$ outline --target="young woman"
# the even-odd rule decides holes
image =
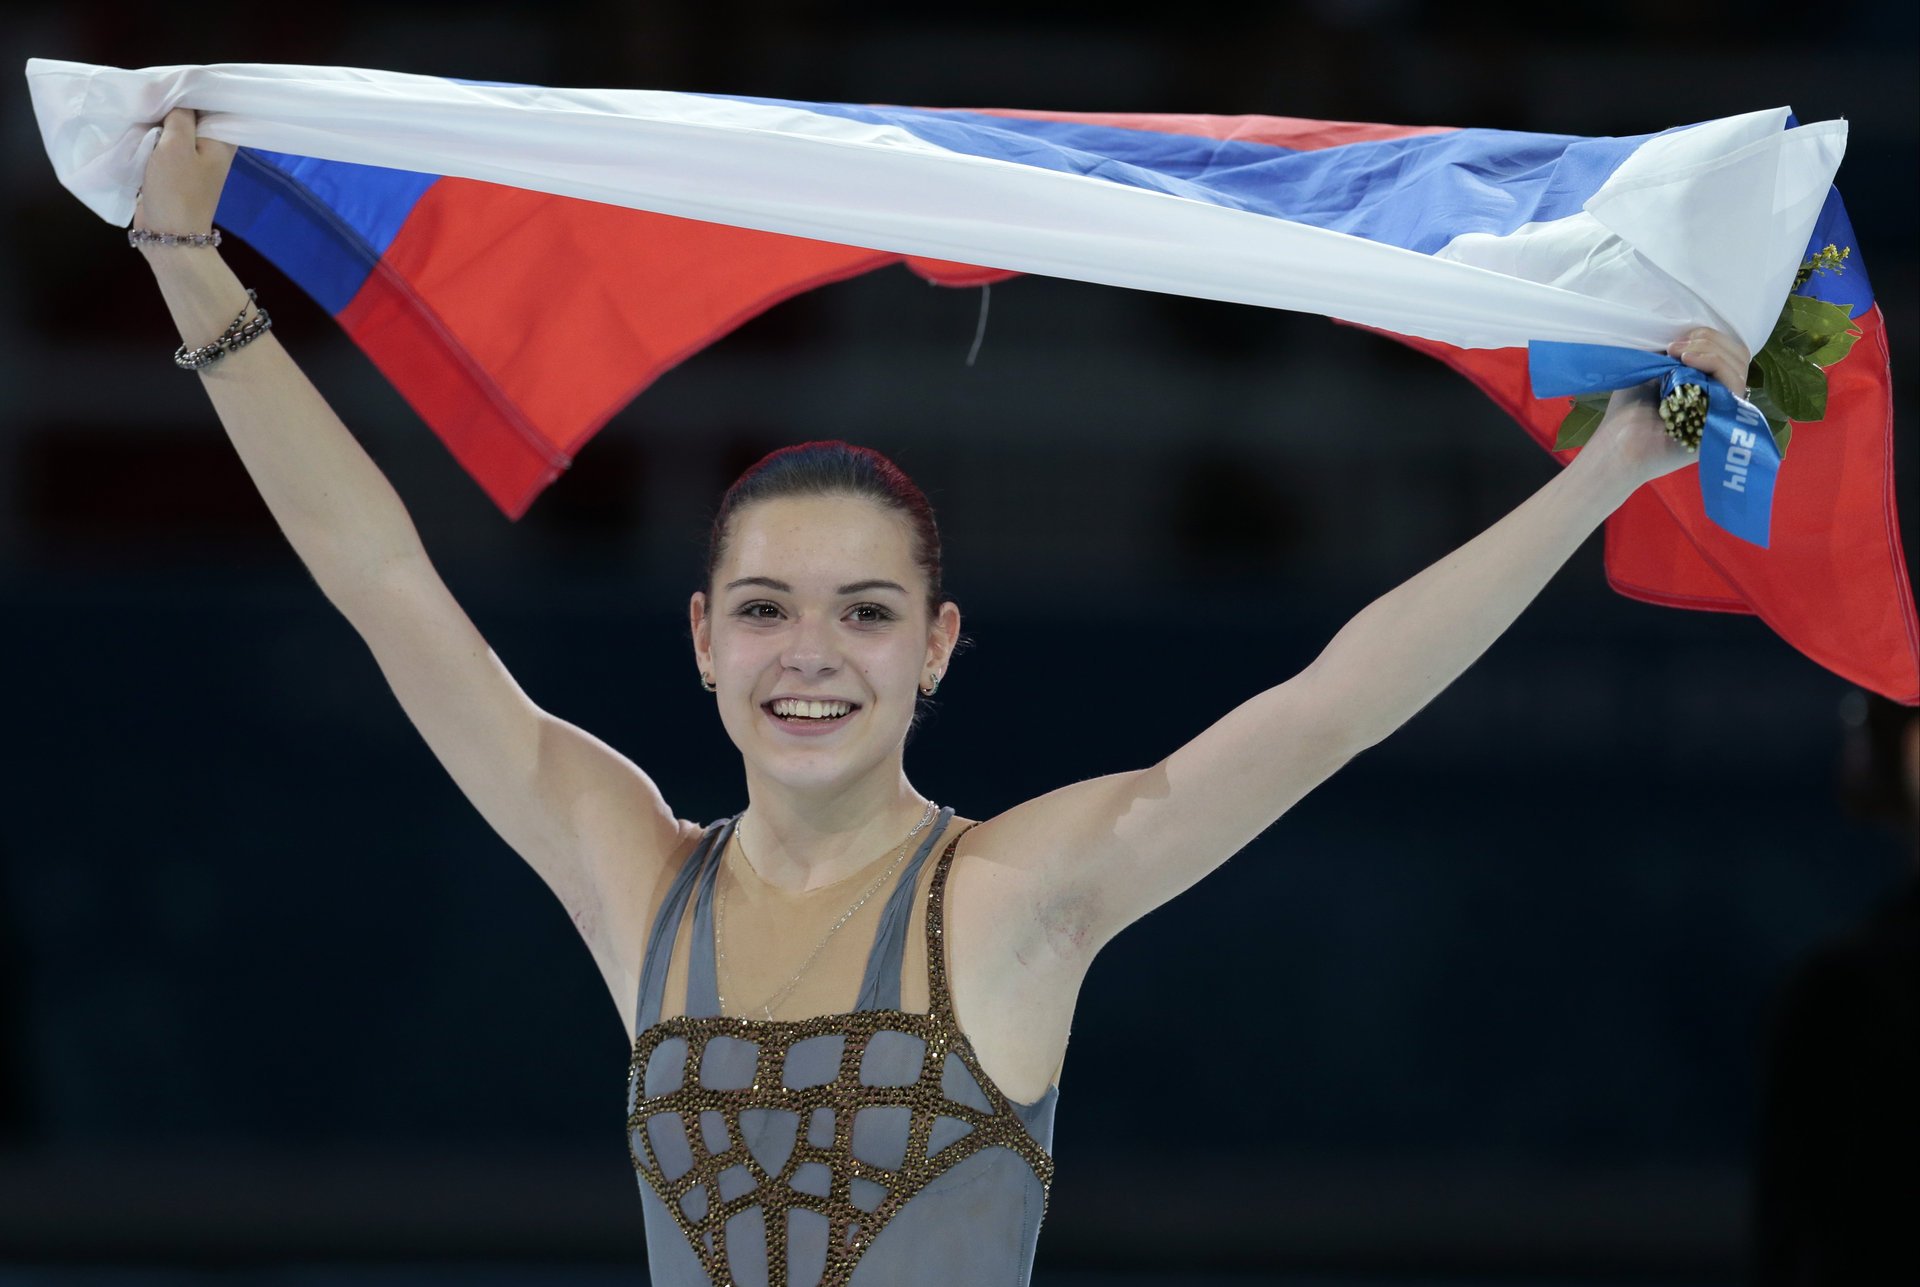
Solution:
[[[634,1038],[627,1121],[655,1283],[965,1284],[1026,1281],[1046,1203],[1054,1106],[1076,994],[1094,955],[1121,930],[1213,871],[1357,753],[1385,738],[1478,658],[1600,522],[1642,484],[1697,459],[1663,432],[1650,386],[1615,394],[1604,422],[1569,466],[1492,528],[1361,611],[1305,670],[1255,695],[1155,765],[1068,784],[983,821],[924,798],[905,775],[902,751],[919,702],[947,677],[961,633],[960,609],[942,595],[938,529],[922,493],[879,454],[842,443],[810,443],[771,454],[728,490],[713,527],[706,581],[689,602],[694,668],[743,761],[748,807],[707,826],[677,817],[644,771],[589,734],[540,710],[522,693],[440,582],[394,490],[267,331],[201,369],[217,413],[280,526],[329,599],[365,638],[406,712],[466,796],[567,906]],[[209,232],[234,149],[196,138],[194,112],[171,112],[145,175],[135,226],[173,234]],[[212,248],[143,244],[186,346],[203,345],[227,327],[246,292]],[[1734,339],[1703,327],[1668,350],[1744,395],[1748,355]]]

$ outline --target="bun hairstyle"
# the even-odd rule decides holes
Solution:
[[[855,496],[867,499],[905,518],[912,536],[912,558],[927,583],[926,611],[929,622],[936,618],[943,601],[941,541],[933,510],[924,493],[892,460],[876,450],[835,439],[809,441],[777,449],[747,468],[723,494],[711,523],[704,581],[710,605],[715,599],[715,577],[726,555],[734,516],[757,503],[787,497]],[[923,693],[917,703],[913,724],[917,725],[927,699]]]

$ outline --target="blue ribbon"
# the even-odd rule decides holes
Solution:
[[[1705,387],[1709,405],[1699,450],[1699,477],[1705,514],[1721,529],[1764,549],[1769,545],[1771,506],[1780,455],[1765,417],[1752,403],[1740,398],[1712,377],[1664,354],[1611,346],[1534,340],[1527,345],[1533,396],[1545,398],[1613,390],[1660,378],[1659,396],[1664,399],[1681,383]]]

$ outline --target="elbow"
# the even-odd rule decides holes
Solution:
[[[1383,740],[1398,726],[1398,722],[1385,722],[1369,706],[1367,692],[1351,691],[1312,665],[1295,678],[1302,695],[1299,727],[1324,758],[1336,768]]]

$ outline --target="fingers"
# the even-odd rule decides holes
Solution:
[[[201,113],[192,108],[178,107],[168,112],[162,122],[162,134],[158,144],[173,150],[193,151],[201,155],[218,155],[229,156],[237,149],[235,145],[211,139],[201,139],[198,134],[198,121]]]
[[[1668,355],[1707,374],[1743,399],[1748,395],[1747,374],[1751,355],[1738,340],[1711,328],[1698,327],[1668,346]]]
[[[160,144],[191,147],[197,136],[197,112],[190,108],[178,107],[168,112],[162,122],[162,133]]]
[[[135,225],[173,232],[200,232],[210,228],[237,146],[198,134],[201,114],[190,107],[178,107],[166,112],[160,123],[160,137],[147,160],[135,206]]]
[[[237,145],[210,138],[203,138],[198,135],[198,123],[201,113],[195,109],[180,107],[168,111],[161,123],[162,134],[157,146],[170,154],[191,153],[199,157],[213,158],[222,163],[230,163],[237,149]]]

